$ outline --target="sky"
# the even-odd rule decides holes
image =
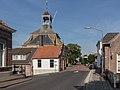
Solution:
[[[93,29],[83,29],[86,27],[92,27],[97,29],[102,30],[104,35],[110,32],[120,32],[120,0],[48,0],[48,9],[49,13],[53,16],[55,16],[53,23],[52,22],[53,30],[57,33],[58,33],[61,38],[62,42],[63,40],[66,46],[68,43],[72,43],[77,44],[81,46],[82,54],[96,53],[96,44],[102,37],[102,33]],[[24,44],[25,41],[29,38],[31,33],[41,28],[42,21],[41,16],[44,12],[46,7],[45,4],[45,0],[0,0],[0,19],[13,29],[17,30],[13,35],[13,48],[20,47]]]

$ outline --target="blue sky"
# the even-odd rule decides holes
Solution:
[[[104,31],[104,35],[109,32],[120,32],[120,0],[48,0],[48,9],[51,14],[54,15],[57,10],[57,13],[55,19],[53,23],[53,30],[57,33],[58,33],[62,40],[66,44],[70,43],[74,43],[80,45],[82,49],[82,53],[85,54],[96,52],[96,45],[97,41],[101,39],[102,35],[100,32],[92,30],[85,30],[84,27],[88,27],[89,26],[94,27],[98,29],[100,29]],[[0,19],[4,21],[7,25],[17,30],[17,32],[13,34],[13,47],[20,47],[29,37],[32,32],[40,28],[41,28],[41,15],[45,10],[45,0],[0,0]]]

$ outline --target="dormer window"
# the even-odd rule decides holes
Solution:
[[[26,60],[26,55],[12,55],[13,60]]]

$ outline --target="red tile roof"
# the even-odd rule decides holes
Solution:
[[[33,58],[38,58],[36,59],[41,58],[43,59],[48,58],[58,58],[60,53],[61,53],[61,46],[41,46],[40,49],[39,47],[35,53]]]

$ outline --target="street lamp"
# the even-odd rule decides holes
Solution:
[[[101,43],[101,59],[102,63],[101,61],[102,64],[102,68],[101,66],[102,70],[102,74],[103,72],[103,30],[98,29],[93,27],[86,27],[83,29],[88,29],[95,30],[101,32],[102,36]]]
[[[101,42],[102,40],[103,42],[103,30],[98,29],[93,27],[86,27],[83,29],[89,29],[93,30],[91,29],[101,32],[102,36]]]

